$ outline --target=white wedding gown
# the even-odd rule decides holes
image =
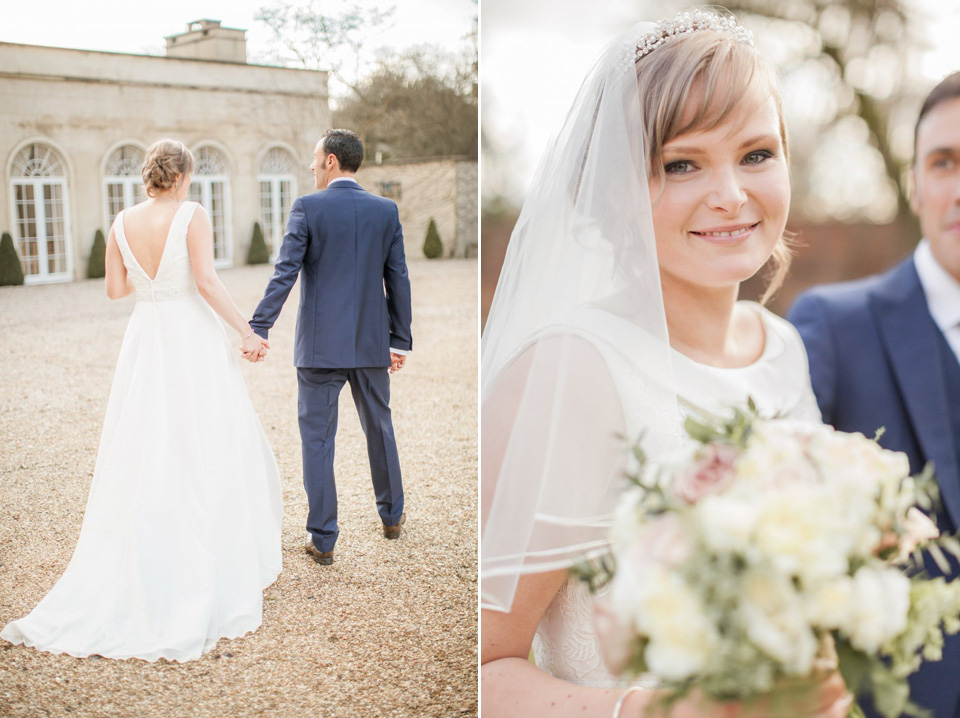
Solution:
[[[138,297],[122,344],[105,417],[94,476],[78,543],[65,573],[30,614],[5,626],[1,638],[47,651],[74,655],[185,661],[198,658],[222,637],[237,637],[258,628],[262,620],[262,592],[281,571],[280,529],[282,505],[278,469],[271,449],[248,396],[235,353],[216,314],[197,292],[186,244],[187,228],[197,204],[185,201],[174,216],[155,280],[151,280],[135,259],[123,231],[123,212],[117,219],[114,233]]]
[[[821,418],[810,383],[806,355],[801,339],[792,325],[758,305],[753,305],[762,317],[765,333],[764,351],[757,361],[743,368],[717,368],[696,363],[678,352],[671,352],[682,418],[693,412],[703,415],[726,416],[733,406],[745,406],[748,395],[754,398],[761,415],[786,417],[819,422]],[[552,601],[540,622],[533,645],[536,664],[551,675],[578,684],[607,687],[623,684],[606,670],[601,659],[592,620],[593,597],[582,582],[568,578]],[[637,414],[650,404],[644,401],[644,388],[648,380],[636,369],[635,352],[629,349],[630,336],[638,331],[636,327],[607,312],[594,309],[586,324],[591,329],[585,335],[603,356],[621,400],[628,436],[637,436],[637,427],[645,425]],[[646,676],[638,685],[655,685],[655,680]],[[647,453],[655,456],[658,448],[646,444]],[[683,433],[677,425],[675,435]]]

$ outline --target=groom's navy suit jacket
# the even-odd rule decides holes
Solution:
[[[798,328],[809,356],[813,388],[825,422],[842,431],[863,433],[870,438],[880,426],[886,430],[879,443],[886,448],[907,453],[913,473],[919,472],[928,461],[933,462],[941,490],[943,510],[936,518],[942,532],[955,532],[960,522],[960,479],[957,452],[960,442],[960,367],[931,316],[912,256],[885,274],[853,282],[814,288],[800,295],[787,317]],[[942,662],[927,663],[911,680],[911,699],[933,711],[935,718],[960,718],[960,636],[948,637]],[[941,573],[930,561],[929,573]]]
[[[249,325],[258,335],[266,338],[299,274],[301,281],[294,356],[297,368],[335,368],[386,367],[390,365],[390,349],[411,350],[411,298],[397,206],[393,201],[368,193],[354,182],[345,181],[332,183],[327,189],[298,198],[293,204],[274,273]]]

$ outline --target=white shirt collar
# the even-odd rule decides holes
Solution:
[[[351,182],[355,184],[358,184],[353,177],[338,177],[328,182],[328,187],[333,184],[339,182]]]
[[[925,295],[930,313],[935,322],[942,332],[946,333],[960,324],[960,283],[941,266],[933,255],[928,240],[922,239],[914,253],[915,266]]]

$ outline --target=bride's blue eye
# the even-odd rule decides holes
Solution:
[[[664,168],[665,174],[685,174],[693,171],[695,167],[692,162],[684,160],[679,160],[667,164]]]
[[[745,156],[743,162],[748,165],[758,165],[762,163],[766,160],[771,158],[775,155],[767,150],[760,150],[749,153]]]

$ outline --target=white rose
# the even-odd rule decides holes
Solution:
[[[830,630],[845,628],[850,625],[853,608],[854,589],[852,580],[846,576],[842,576],[818,585],[807,594],[805,602],[807,617],[814,626]]]
[[[739,610],[751,642],[770,657],[778,661],[788,675],[804,676],[810,673],[817,650],[817,641],[805,617],[801,600],[788,581],[780,575],[762,573],[758,571],[747,577]]]
[[[868,653],[876,653],[884,643],[903,632],[907,625],[907,617],[910,606],[910,580],[895,568],[864,566],[857,571],[853,578],[853,596],[851,604],[853,609],[849,626],[846,631],[853,646]]]
[[[899,485],[900,480],[909,475],[909,463],[905,454],[883,449],[874,441],[858,433],[834,432],[820,435],[810,444],[810,453],[830,480],[856,486],[874,496],[882,488],[886,491]]]
[[[649,581],[645,574],[658,567],[669,567],[680,566],[688,560],[693,550],[693,542],[685,524],[675,513],[665,513],[645,523],[640,523],[635,520],[632,524],[626,521],[619,523],[614,538],[615,550],[618,566],[617,575],[631,573],[636,580]]]
[[[787,485],[816,482],[819,478],[805,451],[807,439],[802,426],[792,422],[778,421],[757,424],[746,449],[735,465],[740,479],[739,488],[748,492],[752,490],[752,485],[768,488],[772,485]]]
[[[755,502],[724,496],[708,496],[700,501],[694,508],[694,517],[702,539],[707,547],[715,553],[746,552],[750,547],[752,535],[757,518],[757,508]]]
[[[644,655],[650,670],[666,680],[680,681],[695,675],[705,668],[717,639],[717,630],[707,614],[699,596],[691,590],[678,574],[658,569],[648,575],[649,580],[634,597],[636,610],[634,616],[635,625],[639,633],[650,638]]]
[[[759,500],[759,514],[755,527],[756,547],[782,573],[804,578],[810,583],[845,573],[856,536],[852,534],[846,518],[834,501],[835,495],[824,486],[802,485],[793,487],[782,487],[778,490],[761,496]]]

